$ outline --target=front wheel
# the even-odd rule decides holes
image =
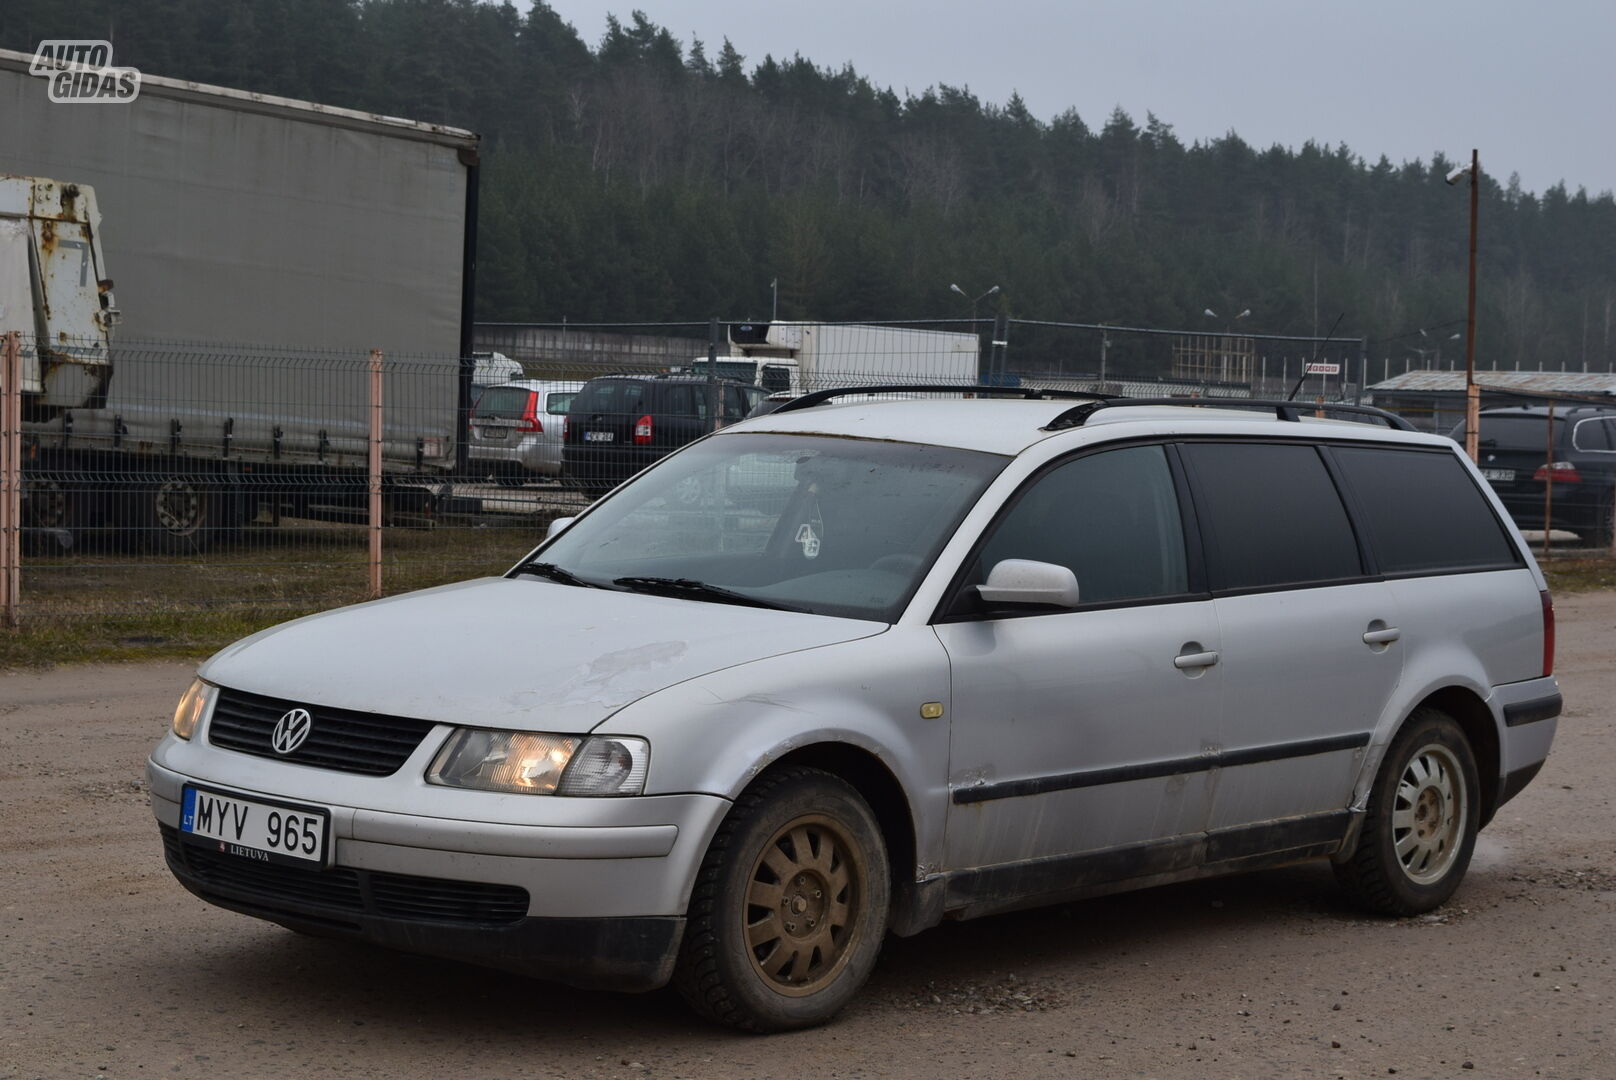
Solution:
[[[855,789],[837,777],[816,769],[792,768],[764,776],[737,801],[712,842],[693,890],[689,921],[674,977],[676,988],[695,1010],[713,1020],[750,1031],[771,1032],[803,1028],[826,1022],[850,1000],[872,971],[886,931],[890,886],[885,845],[872,811]]]
[[[1359,845],[1351,858],[1335,866],[1337,879],[1360,904],[1380,914],[1413,915],[1436,908],[1451,897],[1465,874],[1472,855],[1480,817],[1478,773],[1472,748],[1460,727],[1450,716],[1436,709],[1422,708],[1413,714],[1390,746],[1371,793]]]

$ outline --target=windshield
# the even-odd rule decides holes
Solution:
[[[1009,459],[998,455],[935,446],[832,437],[745,433],[708,438],[671,457],[612,494],[533,558],[589,584],[732,602],[752,602],[821,614],[893,622],[956,525]]]

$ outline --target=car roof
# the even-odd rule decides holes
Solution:
[[[1546,405],[1518,405],[1489,408],[1482,410],[1479,415],[1483,418],[1494,416],[1547,417],[1551,408]],[[1558,418],[1563,419],[1571,414],[1594,413],[1616,413],[1616,402],[1608,406],[1594,403],[1576,402],[1558,403],[1554,408],[1554,415]]]
[[[592,383],[607,381],[629,381],[644,382],[659,385],[686,384],[706,384],[710,380],[704,375],[648,374],[620,373],[596,376],[587,381]],[[752,385],[721,377],[711,380],[721,385],[734,385],[746,387]]]
[[[537,391],[552,392],[574,392],[582,388],[584,381],[556,381],[529,379],[517,379],[489,385],[486,389],[507,388],[518,388]]]
[[[861,400],[772,413],[733,424],[719,433],[770,432],[856,437],[945,446],[1016,456],[1037,443],[1059,438],[1075,445],[1130,437],[1181,434],[1228,434],[1252,437],[1307,436],[1454,446],[1448,436],[1410,432],[1369,423],[1305,416],[1300,422],[1281,420],[1270,410],[1115,404],[1095,412],[1081,425],[1048,432],[1046,425],[1078,404],[1070,400],[1031,400],[1008,398],[913,398],[898,400]]]

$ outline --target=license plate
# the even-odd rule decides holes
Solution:
[[[1492,468],[1482,470],[1483,477],[1489,481],[1504,482],[1513,482],[1515,478],[1515,470],[1511,469],[1500,469]]]
[[[507,429],[500,427],[488,427],[481,430],[483,439],[498,439],[502,440],[506,438]]]
[[[192,843],[254,861],[311,866],[323,866],[329,842],[329,813],[325,809],[288,803],[273,803],[187,785],[183,788],[180,829],[183,838]]]
[[[585,441],[592,442],[610,442],[614,441],[615,433],[610,431],[586,431],[584,434]]]

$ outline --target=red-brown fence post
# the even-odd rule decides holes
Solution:
[[[13,331],[5,334],[0,347],[0,620],[8,629],[18,626],[21,566],[21,506],[23,485],[21,471],[21,345],[19,332]]]
[[[372,349],[369,358],[369,394],[368,495],[369,550],[367,595],[371,600],[382,597],[382,475],[383,401],[382,350]]]

